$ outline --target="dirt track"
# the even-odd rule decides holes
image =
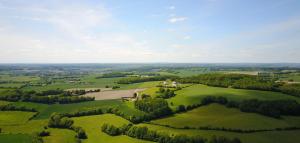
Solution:
[[[95,97],[95,100],[100,100],[117,99],[121,99],[123,97],[133,97],[133,95],[135,92],[139,92],[144,90],[146,89],[132,89],[128,90],[113,90],[97,92],[93,93],[89,93],[82,96]]]

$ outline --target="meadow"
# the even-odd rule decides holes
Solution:
[[[200,127],[225,128],[237,129],[248,130],[253,130],[272,129],[289,127],[296,126],[300,127],[300,117],[286,116],[281,119],[277,119],[253,113],[246,113],[234,108],[228,108],[222,105],[216,104],[213,104],[202,107],[199,107],[185,113],[180,113],[173,116],[156,120],[150,122],[161,125],[167,125],[173,127],[181,128],[188,127],[196,128]]]
[[[140,124],[136,126],[144,127],[148,127],[148,129],[157,131],[161,133],[166,133],[172,135],[183,135],[194,136],[199,135],[206,138],[209,138],[215,135],[216,136],[225,136],[231,138],[237,137],[241,139],[242,143],[297,143],[300,139],[300,135],[299,137],[300,132],[299,130],[293,131],[269,131],[265,132],[247,133],[238,133],[222,131],[201,130],[187,129],[174,129],[172,128],[155,125],[145,124]]]
[[[119,109],[119,110],[127,113],[133,115],[140,115],[144,113],[140,111],[133,108],[128,107],[125,103],[120,100],[100,100],[96,101],[92,101],[79,103],[69,104],[55,104],[51,105],[38,103],[18,102],[14,102],[13,105],[22,107],[23,106],[25,107],[37,109],[39,113],[37,117],[33,119],[48,119],[53,112],[62,113],[70,113],[80,111],[85,111],[95,109],[103,109],[103,110],[114,107]]]
[[[106,114],[104,115],[88,116],[84,117],[80,117],[72,118],[77,126],[81,126],[84,130],[85,129],[88,136],[88,139],[87,139],[82,142],[87,143],[103,142],[110,143],[115,143],[119,142],[126,143],[151,143],[147,141],[140,140],[126,136],[122,135],[123,136],[117,136],[113,137],[106,134],[101,131],[101,127],[104,123],[108,123],[112,124],[116,126],[122,126],[123,124],[127,124],[130,122],[126,120],[117,116],[110,114]]]
[[[298,103],[300,102],[300,98],[277,92],[265,91],[252,90],[228,88],[216,87],[206,86],[208,85],[195,84],[195,85],[188,87],[184,88],[181,90],[175,92],[176,96],[167,100],[174,107],[180,105],[186,105],[199,104],[202,98],[208,96],[221,96],[225,97],[230,100],[239,101],[247,99],[271,100],[286,99],[290,99],[298,101]]]
[[[32,141],[32,137],[30,135],[24,134],[0,134],[0,141],[4,143],[31,143]]]

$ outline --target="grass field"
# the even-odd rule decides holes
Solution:
[[[153,87],[149,88],[145,90],[140,92],[140,95],[144,94],[148,95],[152,95],[150,96],[154,97],[158,95],[156,92],[159,91],[159,87]]]
[[[112,125],[119,126],[129,123],[128,121],[124,119],[114,115],[110,114],[106,114],[104,115],[88,116],[84,117],[80,117],[72,118],[74,120],[74,124],[83,128],[86,131],[88,138],[89,139],[83,140],[83,143],[93,143],[97,142],[114,143],[149,143],[146,141],[140,140],[128,137],[128,136],[121,135],[123,136],[117,136],[113,137],[106,134],[101,131],[101,126],[105,123],[114,124]]]
[[[217,104],[212,104],[207,106],[203,106],[187,112],[186,113],[176,114],[174,116],[156,120],[150,122],[162,125],[169,125],[173,127],[178,127],[182,128],[186,126],[191,127],[221,127],[246,130],[249,129],[271,129],[288,127],[295,126],[300,126],[300,117],[283,117],[283,119],[277,119],[268,117],[253,113],[246,113],[242,112],[237,109],[230,108],[226,108],[225,106]]]
[[[97,76],[95,75],[88,75],[90,76],[86,76],[82,77],[81,83],[60,82],[58,82],[43,86],[29,86],[21,89],[25,90],[29,90],[42,91],[53,89],[62,89],[81,88],[103,88],[106,86],[107,86],[111,87],[116,85],[121,87],[118,89],[126,89],[145,88],[152,87],[158,84],[159,83],[155,81],[153,82],[147,82],[131,84],[119,84],[115,83],[122,78],[102,78],[96,79]]]
[[[200,103],[201,99],[206,96],[221,96],[226,97],[230,100],[240,101],[246,99],[252,99],[267,100],[288,99],[292,99],[297,101],[300,102],[300,98],[295,97],[277,92],[263,91],[254,90],[236,89],[228,88],[212,87],[204,85],[198,84],[191,86],[175,92],[176,96],[167,100],[170,104],[172,102],[174,106],[177,106],[181,104],[183,105],[187,105],[196,104]]]
[[[159,84],[160,81],[151,81],[149,82],[145,82],[130,84],[120,84],[119,87],[120,85],[120,89],[130,89],[145,88],[149,88],[154,87]]]
[[[98,100],[100,101],[95,101],[85,102],[70,104],[55,104],[51,105],[45,104],[36,103],[22,102],[14,102],[13,104],[17,106],[23,106],[37,109],[40,113],[35,119],[47,119],[53,112],[62,113],[67,113],[80,111],[89,110],[93,109],[98,108],[106,109],[110,107],[115,107],[119,109],[119,110],[127,113],[130,115],[140,115],[144,113],[140,111],[133,108],[131,108],[127,106],[125,106],[126,104],[120,100]]]
[[[0,105],[12,104],[16,106],[22,106],[37,109],[40,114],[32,120],[27,120],[36,113],[30,112],[8,111],[0,111],[0,127],[3,131],[0,134],[0,142],[27,143],[31,142],[33,133],[44,130],[50,116],[53,112],[66,113],[89,110],[99,108],[106,109],[112,107],[117,108],[127,116],[143,116],[145,113],[136,109],[133,102],[123,102],[120,100],[101,100],[97,101],[93,101],[70,104],[45,104],[25,102],[14,102],[0,101]],[[156,124],[167,125],[180,128],[187,127],[219,127],[248,130],[249,129],[269,129],[289,127],[293,126],[300,127],[300,117],[290,116],[284,116],[280,119],[271,118],[254,113],[245,113],[233,108],[226,108],[225,106],[217,104],[212,104],[207,106],[203,106],[184,113],[176,114],[172,116],[151,121]],[[176,96],[166,100],[173,109],[179,105],[184,105],[199,104],[204,96],[222,96],[226,97],[230,100],[240,101],[246,99],[272,100],[283,99],[290,99],[297,100],[300,104],[300,98],[276,92],[263,91],[239,89],[212,87],[204,85],[196,84],[175,92]],[[146,126],[153,130],[170,134],[170,135],[183,134],[190,136],[199,135],[209,139],[213,135],[232,137],[239,137],[243,143],[274,143],[278,142],[291,143],[297,143],[300,139],[300,130],[294,131],[275,131],[251,133],[238,133],[221,131],[186,129],[177,129],[148,124],[136,124],[136,126]],[[122,78],[95,78],[101,74],[92,74],[84,76],[80,75],[80,82],[70,82],[64,79],[58,79],[52,84],[44,86],[32,86],[21,89],[40,91],[52,89],[89,88],[103,88],[107,85],[111,87],[115,85],[121,86],[120,88],[112,90],[112,92],[122,92],[122,90],[146,89],[139,93],[146,94],[153,96],[157,96],[158,86],[160,81],[145,82],[132,84],[119,84],[115,83]],[[118,136],[110,136],[100,131],[102,126],[105,122],[117,126],[130,123],[123,118],[110,114],[103,114],[101,115],[85,116],[72,118],[75,126],[81,126],[86,132],[89,138],[81,141],[85,143],[103,142],[108,143],[151,143],[149,142],[129,137],[124,135]],[[75,132],[67,129],[61,129],[47,128],[51,135],[43,138],[45,143],[75,143],[77,139],[75,137]],[[12,81],[17,83],[0,84],[0,95],[8,94],[10,89],[7,87],[19,87],[25,83],[22,82],[36,82],[42,80],[38,77],[32,76],[14,76],[4,75],[0,77],[0,81]],[[159,73],[179,76],[184,77],[209,72],[209,69],[203,68],[187,69],[177,69],[173,72],[161,71]],[[297,80],[298,77],[291,77]]]
[[[24,134],[0,134],[0,142],[3,143],[32,143],[32,137],[30,135]]]
[[[31,133],[42,131],[44,128],[44,126],[47,126],[48,120],[31,120],[23,124],[15,125],[6,125],[0,126],[0,129],[1,127],[3,133],[11,133],[13,134],[18,133],[33,134]],[[15,113],[16,117],[18,116]]]
[[[29,118],[33,116],[36,113],[31,112],[27,112],[13,111],[1,111],[0,114],[0,126],[17,125],[23,124],[27,122]]]
[[[3,83],[5,84],[0,84],[0,88],[19,88],[25,84],[22,83]]]
[[[50,129],[46,129],[50,132],[50,136],[43,137],[44,143],[75,143],[76,141],[75,135],[76,135],[74,131],[66,129],[62,129],[48,128]]]
[[[28,82],[40,80],[40,78],[36,76],[14,76],[6,75],[2,74],[1,76],[0,74],[0,81],[5,81],[20,82]]]
[[[97,76],[95,75],[89,75],[81,78],[81,83],[71,83],[66,81],[64,82],[59,82],[43,86],[31,86],[23,88],[25,90],[29,90],[42,91],[52,89],[58,89],[56,88],[63,89],[78,88],[104,88],[106,85],[111,86],[116,85],[116,83],[114,83],[120,79],[118,78],[104,78],[96,79]]]
[[[178,69],[172,69],[171,71],[167,71],[163,70],[156,73],[158,73],[162,75],[173,75],[183,77],[192,76],[201,74],[210,72],[210,69],[206,68],[198,67],[192,67],[194,68]]]
[[[270,131],[266,132],[248,133],[237,133],[221,131],[202,130],[184,129],[176,129],[165,127],[154,125],[144,124],[140,124],[136,126],[144,126],[148,127],[150,130],[155,130],[162,133],[166,133],[171,135],[182,134],[190,136],[194,136],[199,135],[206,138],[210,138],[214,135],[219,136],[225,136],[231,138],[237,137],[241,139],[242,143],[297,143],[300,139],[300,135],[299,137],[300,132],[299,130],[295,131]]]
[[[0,100],[0,107],[2,105],[6,105],[12,102],[4,101]]]
[[[290,73],[292,74],[288,74],[280,75],[282,76],[278,79],[285,81],[292,80],[295,82],[300,82],[300,73]]]

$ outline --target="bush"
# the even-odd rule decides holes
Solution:
[[[73,125],[74,121],[68,118],[63,116],[60,114],[56,113],[52,113],[48,122],[48,126],[50,127],[57,128],[69,128]]]
[[[37,135],[41,137],[48,136],[50,135],[50,132],[45,130],[42,131],[37,133]]]
[[[81,139],[87,139],[87,136],[85,131],[80,127],[72,126],[71,129],[75,131],[77,134],[76,133],[76,138]]]
[[[106,124],[106,123],[102,125],[101,130],[101,131],[106,133],[112,136],[116,136],[121,134],[122,133],[120,129],[119,128],[114,126],[115,125]]]
[[[185,112],[186,110],[185,106],[183,105],[179,105],[176,110],[176,112]]]

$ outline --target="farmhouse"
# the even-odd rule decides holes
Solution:
[[[172,82],[172,87],[177,87],[177,82],[175,81]]]

